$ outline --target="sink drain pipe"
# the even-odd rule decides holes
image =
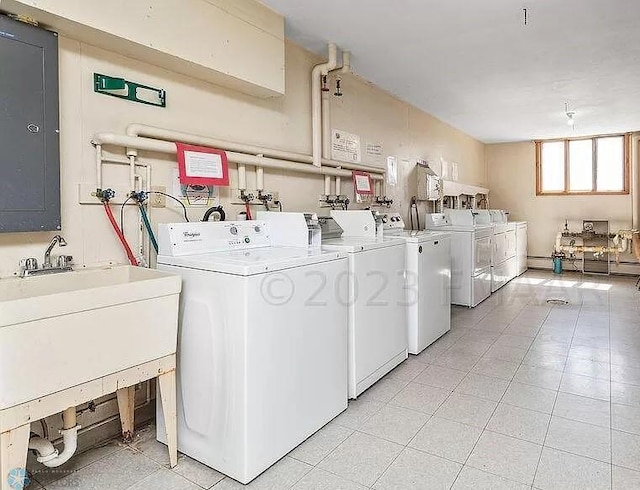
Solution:
[[[37,461],[50,468],[56,467],[60,466],[69,460],[75,453],[77,449],[77,444],[78,432],[81,427],[76,423],[76,411],[75,407],[70,407],[63,412],[63,428],[60,432],[63,437],[64,448],[62,452],[58,451],[49,440],[43,438],[38,436],[32,437],[29,442],[29,449],[36,451],[37,455]]]

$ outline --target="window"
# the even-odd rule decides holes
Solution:
[[[612,135],[599,137],[544,141],[536,141],[537,179],[537,195],[586,194],[627,194],[629,190],[629,151],[630,139],[629,135]]]

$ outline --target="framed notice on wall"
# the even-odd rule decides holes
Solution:
[[[372,180],[370,174],[365,172],[353,171],[352,174],[354,186],[354,190],[356,195],[373,195],[373,189]]]
[[[178,163],[179,179],[181,184],[209,186],[213,185],[220,186],[229,186],[229,176],[227,156],[225,151],[212,148],[175,143],[177,148],[177,159]]]

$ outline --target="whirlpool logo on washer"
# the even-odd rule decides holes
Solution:
[[[202,241],[201,237],[201,233],[197,231],[184,231],[183,234],[183,240],[187,242]]]

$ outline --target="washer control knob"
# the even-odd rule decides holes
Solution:
[[[231,226],[229,230],[232,235],[237,235],[238,231],[237,227],[235,226]]]
[[[244,240],[244,242],[248,244],[249,242],[250,244],[251,239],[249,237],[245,237]]]
[[[254,230],[256,233],[260,233],[261,232],[261,228],[260,226],[256,226],[255,225]]]

